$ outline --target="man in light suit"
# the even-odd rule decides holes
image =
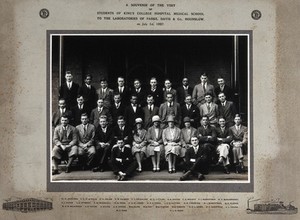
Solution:
[[[212,94],[208,93],[206,93],[205,96],[205,103],[201,105],[200,105],[199,109],[200,111],[200,115],[201,117],[205,115],[209,117],[209,122],[211,126],[216,126],[218,121],[217,120],[218,115],[219,113],[217,104],[213,103],[212,100],[213,99]]]
[[[52,150],[52,156],[53,164],[54,168],[52,174],[53,175],[59,174],[58,169],[58,164],[59,164],[61,160],[67,159],[68,161],[65,172],[68,173],[70,172],[70,167],[73,161],[77,156],[77,132],[74,126],[69,125],[69,121],[68,116],[62,114],[61,119],[61,124],[56,127],[54,131],[53,140],[54,146]]]
[[[234,124],[234,117],[236,113],[236,109],[234,103],[230,101],[227,101],[227,97],[226,97],[224,92],[220,92],[218,95],[219,100],[220,102],[218,105],[219,116],[223,116],[225,118],[226,122],[226,126],[229,127],[233,126]]]
[[[199,141],[197,137],[196,138],[195,136],[191,138],[191,147],[187,149],[185,156],[186,169],[184,169],[188,171],[181,177],[180,176],[180,181],[182,181],[186,180],[192,175],[196,176],[197,177],[199,181],[204,180],[205,178],[204,174],[208,173],[210,159],[209,158],[209,149],[202,145],[199,145]]]
[[[188,78],[183,78],[182,82],[182,86],[178,87],[177,90],[177,99],[178,103],[182,106],[183,104],[184,106],[185,98],[187,95],[192,95],[193,91],[193,88],[189,85]]]
[[[98,99],[97,103],[98,107],[92,110],[90,117],[90,123],[91,123],[97,128],[99,124],[99,119],[101,115],[106,115],[109,123],[111,124],[112,122],[112,120],[110,112],[108,108],[104,106],[104,100],[102,99]]]
[[[167,101],[166,97],[168,93],[172,93],[173,95],[173,99],[176,103],[177,101],[177,92],[176,90],[172,88],[172,84],[170,80],[168,79],[166,79],[164,83],[165,87],[163,89],[163,97],[164,101]]]
[[[238,173],[243,172],[244,166],[243,162],[244,154],[246,154],[247,150],[248,138],[248,131],[247,127],[244,126],[240,123],[242,122],[240,114],[236,114],[234,119],[235,125],[229,128],[232,134],[232,142],[231,142],[233,154],[233,161],[235,165],[236,163],[236,172]]]
[[[65,99],[67,108],[71,108],[77,104],[76,101],[77,96],[78,94],[79,86],[77,83],[73,82],[73,76],[71,72],[72,71],[66,71],[65,77],[66,81],[59,89],[59,99]]]
[[[188,94],[185,98],[185,104],[181,105],[181,110],[182,118],[189,117],[190,119],[191,126],[195,128],[198,128],[200,123],[200,113],[199,108],[192,103],[192,96]]]
[[[215,94],[214,90],[214,86],[208,83],[208,78],[206,74],[204,74],[206,73],[202,74],[200,78],[201,82],[194,87],[192,95],[194,104],[200,106],[200,105],[205,103],[205,94],[207,93],[211,93],[214,99],[216,97]]]
[[[109,88],[108,87],[107,80],[104,78],[103,77],[100,81],[100,87],[96,92],[98,96],[98,99],[103,99],[104,103],[104,105],[106,108],[110,108],[111,104],[113,101],[113,90]]]
[[[60,99],[58,103],[58,110],[55,112],[54,113],[52,117],[52,126],[54,130],[56,126],[60,124],[61,118],[61,117],[63,114],[67,116],[71,119],[72,118],[72,114],[71,110],[70,110],[66,107],[66,103],[64,99]]]
[[[96,152],[94,142],[95,133],[95,129],[94,125],[88,123],[89,119],[87,113],[83,113],[81,116],[81,121],[82,123],[80,125],[76,126],[76,128],[78,132],[78,156],[83,165],[83,169],[90,169],[92,166]]]
[[[92,75],[88,74],[85,76],[85,80],[84,83],[79,89],[79,90],[78,94],[82,96],[84,100],[84,105],[85,103],[88,115],[90,115],[91,110],[93,109],[97,106],[96,101],[97,103],[98,96],[97,96],[95,87],[91,85],[92,79]]]
[[[167,93],[166,99],[168,100],[160,106],[159,111],[159,115],[163,124],[166,126],[167,120],[167,116],[172,115],[174,116],[175,122],[176,123],[177,123],[179,127],[181,123],[181,112],[180,105],[177,103],[173,101],[173,94],[171,93]]]
[[[147,104],[144,108],[143,106],[144,118],[144,125],[145,129],[148,129],[152,124],[152,118],[154,115],[158,115],[159,111],[159,108],[155,106],[154,105],[154,99],[152,95],[148,95],[147,98]]]

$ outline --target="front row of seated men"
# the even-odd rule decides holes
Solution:
[[[89,123],[88,115],[84,112],[81,116],[81,124],[75,127],[69,125],[68,115],[61,115],[61,124],[56,127],[54,131],[53,140],[54,146],[52,151],[53,167],[53,175],[59,174],[58,167],[59,163],[63,160],[67,160],[66,173],[70,172],[71,164],[77,156],[79,161],[83,168],[92,169],[93,172],[99,171],[103,172],[109,166],[120,181],[124,180],[135,172],[142,172],[142,166],[144,159],[150,157],[153,168],[153,172],[159,172],[161,162],[164,157],[168,164],[168,173],[176,173],[176,159],[182,158],[181,166],[185,169],[185,173],[179,180],[186,180],[192,175],[196,175],[199,180],[205,179],[204,174],[208,174],[209,166],[213,163],[224,167],[224,173],[230,174],[229,168],[230,164],[235,164],[237,173],[243,172],[243,158],[247,148],[247,127],[241,125],[241,117],[237,114],[234,119],[235,124],[231,128],[226,127],[226,120],[222,117],[218,118],[219,126],[215,127],[210,125],[208,116],[203,116],[201,120],[201,126],[197,128],[192,127],[189,117],[184,118],[184,128],[180,129],[175,126],[175,120],[173,116],[169,115],[166,120],[167,126],[163,129],[160,117],[156,114],[152,119],[152,126],[145,130],[143,127],[143,120],[140,118],[136,118],[133,130],[126,127],[124,117],[120,116],[118,118],[117,125],[113,128],[108,125],[107,117],[104,115],[99,117],[99,126],[95,127],[94,125]]]

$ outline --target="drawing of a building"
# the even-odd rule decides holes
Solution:
[[[29,199],[25,199],[7,202],[3,203],[3,207],[1,207],[5,210],[17,211],[26,212],[33,212],[45,210],[51,210],[52,208],[52,202],[45,201],[33,198],[27,198]]]

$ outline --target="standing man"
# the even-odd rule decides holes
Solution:
[[[223,77],[221,76],[220,75],[217,79],[218,85],[215,89],[215,94],[217,95],[221,92],[223,92],[226,97],[228,101],[234,101],[234,92],[232,88],[225,84],[225,81]]]
[[[112,105],[111,104],[110,112],[112,116],[112,122],[113,126],[116,126],[117,124],[117,120],[119,116],[124,116],[125,112],[125,105],[121,98],[121,95],[119,93],[115,93],[114,96],[114,101]]]
[[[79,86],[77,83],[73,82],[73,76],[71,72],[72,71],[66,71],[65,76],[66,81],[65,82],[59,89],[59,99],[64,99],[66,102],[66,106],[69,108],[71,108],[77,104],[76,101],[76,99],[78,94]]]
[[[181,177],[180,176],[180,181],[182,181],[186,180],[192,175],[196,176],[197,177],[199,181],[204,180],[205,178],[204,174],[207,174],[208,172],[210,159],[209,158],[210,153],[208,148],[204,146],[199,144],[198,138],[194,136],[194,137],[191,138],[191,147],[187,149],[185,156],[186,169],[184,169],[188,171]]]
[[[91,85],[92,81],[92,75],[88,74],[85,77],[84,83],[79,89],[79,90],[78,94],[83,97],[86,107],[88,115],[90,115],[91,110],[93,109],[97,106],[96,103],[98,98],[97,96],[95,87]]]
[[[61,120],[61,116],[64,115],[68,116],[68,118],[71,118],[72,116],[72,112],[66,107],[66,103],[64,99],[60,99],[58,103],[58,110],[53,114],[52,121],[52,125],[53,129],[58,125],[60,124]]]
[[[108,108],[104,106],[104,100],[102,99],[98,99],[97,103],[98,107],[92,110],[90,117],[90,122],[97,128],[99,124],[99,120],[100,116],[105,115],[106,115],[109,123],[111,124],[112,122],[111,116],[110,112]]]
[[[121,98],[126,105],[130,104],[129,103],[130,96],[130,92],[128,88],[126,87],[125,86],[125,81],[124,77],[120,77],[122,76],[118,77],[117,82],[117,89],[116,87],[115,92],[118,92],[120,94]]]
[[[181,106],[181,110],[182,118],[189,117],[190,119],[191,126],[195,128],[198,128],[200,123],[200,113],[199,108],[192,103],[192,97],[189,93],[185,98],[185,104],[182,104]]]
[[[246,127],[241,124],[242,120],[240,115],[236,114],[234,119],[235,125],[229,128],[232,134],[232,142],[231,142],[233,154],[233,162],[236,166],[236,173],[240,173],[243,172],[244,167],[243,160],[244,156],[247,152],[248,136],[248,131],[247,127]]]
[[[159,114],[159,108],[155,106],[154,105],[154,99],[152,95],[148,95],[147,98],[147,104],[144,108],[143,106],[144,118],[144,125],[145,129],[148,129],[152,124],[152,117]]]
[[[69,121],[68,116],[62,114],[61,119],[61,124],[56,127],[54,131],[53,140],[54,146],[52,150],[52,157],[54,169],[52,173],[52,175],[54,175],[59,174],[58,170],[58,166],[62,159],[68,159],[68,161],[65,172],[68,173],[71,171],[70,167],[73,161],[77,156],[77,132],[74,126],[69,125]]]
[[[101,78],[103,79],[100,79],[100,87],[96,92],[98,96],[98,99],[103,99],[104,103],[104,105],[106,108],[110,108],[111,104],[112,102],[113,104],[113,90],[109,88],[108,87],[107,80],[105,78]]]
[[[213,98],[215,98],[214,87],[214,86],[208,83],[208,78],[206,74],[202,74],[200,78],[201,82],[194,87],[192,95],[194,104],[200,106],[200,105],[205,103],[205,94],[208,93],[212,94]]]
[[[147,95],[149,95],[149,94],[153,96],[154,100],[154,105],[158,107],[160,106],[160,105],[163,101],[163,95],[162,90],[158,88],[157,83],[157,79],[154,77],[153,76],[150,80],[150,89],[147,91]]]
[[[164,101],[166,101],[166,97],[167,93],[171,93],[173,94],[173,98],[176,103],[177,101],[177,94],[176,90],[172,88],[172,84],[170,80],[168,79],[166,79],[164,83],[165,88],[164,86],[163,91],[163,97]]]
[[[141,85],[141,83],[139,79],[135,79],[134,82],[134,87],[131,92],[131,94],[136,94],[137,98],[137,101],[138,105],[142,107],[146,105],[146,93],[144,89]]]
[[[215,126],[216,126],[217,122],[217,118],[219,113],[217,104],[216,104],[211,100],[213,99],[212,94],[208,93],[206,93],[205,96],[205,103],[201,104],[199,108],[201,117],[205,115],[209,117],[209,121],[210,125]]]
[[[159,111],[159,115],[161,119],[162,123],[164,123],[166,126],[167,120],[167,116],[171,115],[174,116],[175,123],[177,123],[179,127],[180,126],[181,120],[181,112],[180,105],[177,103],[173,101],[173,94],[171,93],[167,93],[166,97],[167,101],[160,106]]]
[[[91,169],[94,159],[96,152],[94,142],[95,133],[95,129],[94,125],[88,123],[89,119],[87,113],[83,113],[81,116],[81,121],[82,123],[80,125],[76,126],[76,128],[78,132],[78,155],[80,162],[81,160],[84,167],[83,166],[84,171],[86,169]]]
[[[177,87],[177,100],[180,105],[183,105],[185,101],[186,96],[188,95],[192,95],[193,89],[193,88],[189,86],[188,78],[183,78],[182,83],[182,87],[181,85],[178,89]]]
[[[104,114],[103,116],[100,116],[99,121],[99,125],[96,130],[95,141],[96,148],[97,150],[97,155],[96,166],[97,167],[93,168],[93,172],[97,172],[98,171],[103,172],[107,166],[111,151],[113,142],[113,131],[112,127],[108,125],[107,118]]]
[[[236,111],[236,109],[234,103],[230,101],[227,101],[227,99],[224,92],[220,92],[218,95],[219,102],[218,107],[219,115],[224,117],[226,121],[226,126],[229,127],[233,126],[234,124],[234,118]]]
[[[71,124],[74,124],[72,125],[76,126],[82,123],[82,121],[81,119],[82,113],[87,113],[88,116],[88,109],[86,105],[85,106],[85,102],[82,95],[78,95],[77,100],[77,105],[72,108],[73,120]]]
[[[137,101],[137,97],[134,93],[132,96],[131,94],[130,105],[125,108],[125,112],[124,114],[125,120],[128,126],[128,127],[133,128],[135,123],[135,119],[138,118],[143,118],[143,112],[142,108],[138,106]]]

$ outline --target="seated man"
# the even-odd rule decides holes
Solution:
[[[236,163],[236,173],[238,173],[242,172],[244,168],[243,161],[244,153],[248,152],[247,151],[248,135],[248,131],[246,126],[241,125],[242,119],[241,121],[241,116],[238,114],[236,114],[234,119],[235,125],[229,128],[232,134],[232,140],[231,145],[234,147],[232,148],[233,154],[233,161],[235,165]]]
[[[82,123],[80,125],[76,126],[76,128],[78,132],[78,155],[79,159],[83,164],[83,169],[87,168],[87,169],[91,168],[94,158],[96,151],[94,145],[95,129],[94,125],[88,123],[88,117],[87,113],[83,113],[81,116],[81,121]]]
[[[216,160],[216,153],[215,149],[216,141],[216,135],[215,128],[209,125],[209,117],[205,115],[205,116],[202,117],[201,121],[201,125],[197,130],[197,132],[199,140],[200,145],[202,145],[206,148],[210,149],[213,158],[210,157],[210,159]]]
[[[112,146],[113,136],[113,131],[112,127],[108,126],[107,118],[104,114],[103,116],[100,116],[99,123],[100,126],[97,127],[96,132],[95,139],[95,143],[97,151],[97,164],[95,168],[93,168],[93,172],[97,172],[98,171],[103,172],[108,161],[107,161],[110,156]]]
[[[118,175],[118,181],[122,181],[126,179],[127,177],[132,175],[132,173],[136,170],[137,166],[137,162],[133,160],[133,158],[131,148],[129,145],[125,145],[125,143],[122,137],[118,137],[117,140],[117,144],[113,146],[111,154],[111,157],[110,164],[115,175]]]
[[[53,148],[52,153],[52,157],[54,169],[52,173],[52,175],[54,175],[59,174],[58,169],[58,165],[62,159],[68,159],[67,167],[65,172],[68,173],[70,172],[70,167],[73,161],[77,156],[77,145],[76,147],[77,139],[77,133],[75,127],[69,125],[69,121],[68,116],[62,114],[61,119],[61,124],[56,127],[54,131],[53,142],[55,146]]]
[[[191,138],[191,147],[187,149],[185,156],[186,169],[187,171],[181,178],[180,176],[180,181],[186,180],[188,179],[190,175],[196,175],[199,181],[206,179],[205,178],[203,174],[207,174],[208,173],[209,163],[209,149],[203,145],[199,145],[199,141],[197,137],[195,136]]]
[[[226,123],[225,118],[221,117],[220,117],[218,121],[219,121],[219,127],[216,128],[217,142],[218,143],[217,150],[219,157],[217,165],[221,165],[224,166],[224,173],[229,174],[229,168],[228,168],[230,164],[229,158],[230,146],[230,142],[232,141],[232,137],[231,132],[227,126],[226,128]]]

